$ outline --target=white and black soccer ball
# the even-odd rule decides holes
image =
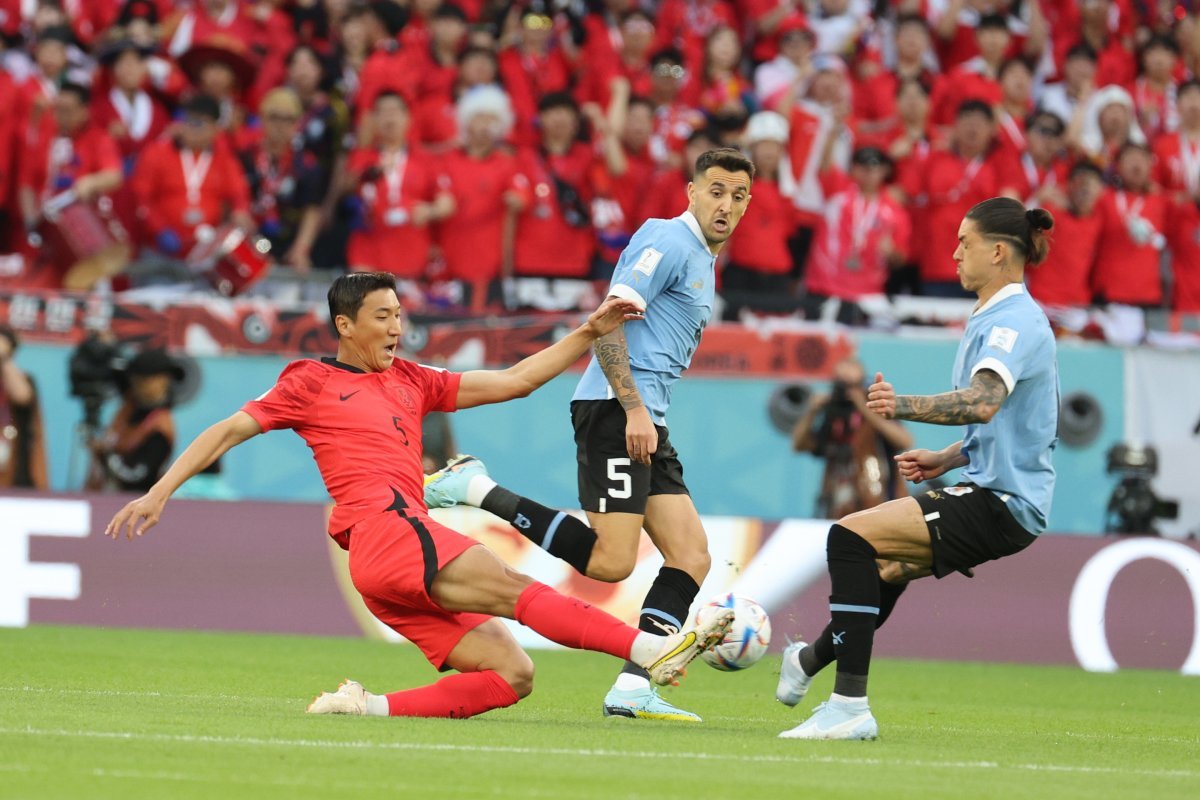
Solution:
[[[733,624],[722,642],[713,648],[702,653],[700,657],[711,666],[722,671],[736,671],[748,668],[758,662],[768,650],[771,634],[771,623],[764,609],[754,599],[731,593],[727,593],[714,598],[697,610],[695,620],[698,625],[709,616],[723,609],[733,609],[735,613]]]

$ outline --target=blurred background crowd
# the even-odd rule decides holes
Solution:
[[[646,218],[675,216],[685,209],[689,163],[716,144],[743,147],[759,166],[753,203],[718,265],[727,319],[749,310],[815,316],[830,297],[847,301],[846,323],[860,299],[886,294],[962,297],[952,258],[959,219],[973,203],[1000,193],[1051,209],[1058,222],[1050,260],[1030,277],[1031,292],[1048,307],[1069,310],[1101,304],[1200,312],[1200,17],[1193,3],[1117,0],[378,0],[0,0],[0,221],[0,280],[21,287],[124,289],[201,277],[222,294],[238,294],[265,273],[382,269],[397,273],[414,308],[439,304],[473,310],[572,304],[575,282],[604,281],[631,235]]]

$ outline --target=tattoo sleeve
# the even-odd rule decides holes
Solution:
[[[600,367],[606,377],[622,407],[626,411],[642,406],[643,402],[632,375],[627,343],[622,327],[618,327],[613,331],[597,339],[594,346],[595,356]]]
[[[984,369],[975,373],[969,387],[953,392],[929,396],[896,396],[896,418],[945,425],[958,425],[990,421],[1007,397],[1007,388],[1001,377],[991,370]]]

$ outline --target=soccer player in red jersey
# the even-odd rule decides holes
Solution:
[[[271,390],[198,436],[146,495],[127,504],[108,524],[106,535],[141,536],[160,520],[166,500],[180,485],[237,444],[272,429],[292,428],[308,443],[336,507],[329,522],[329,534],[348,552],[351,578],[373,614],[419,647],[434,667],[459,671],[430,686],[374,696],[353,680],[313,700],[308,712],[386,716],[467,717],[514,704],[532,691],[533,663],[496,616],[514,619],[563,646],[602,652],[643,664],[657,683],[670,683],[697,653],[721,641],[732,620],[732,611],[684,633],[665,637],[636,630],[589,604],[567,597],[511,569],[485,547],[429,517],[423,496],[421,418],[430,411],[451,411],[525,396],[576,362],[599,337],[642,315],[635,302],[610,297],[583,325],[558,342],[504,370],[453,373],[394,358],[402,330],[402,311],[390,273],[359,273],[338,277],[329,291],[330,314],[339,338],[337,358],[296,361],[286,367]]]

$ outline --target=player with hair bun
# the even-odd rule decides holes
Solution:
[[[838,664],[833,694],[808,720],[779,736],[794,739],[875,739],[879,728],[868,704],[866,690],[874,631],[886,621],[909,580],[932,575],[940,578],[957,571],[970,576],[975,565],[1021,552],[1046,529],[1055,479],[1051,458],[1056,443],[1059,392],[1055,342],[1048,320],[1024,287],[1024,270],[1045,261],[1054,217],[1044,209],[1029,209],[1010,198],[992,198],[972,206],[960,224],[954,258],[962,288],[979,296],[959,346],[954,368],[954,391],[931,396],[897,395],[879,372],[868,392],[867,408],[884,417],[966,427],[963,439],[939,451],[911,450],[895,456],[901,474],[915,484],[963,467],[958,485],[901,498],[842,518],[831,527],[826,548],[832,587],[830,598],[831,622],[811,646],[800,641],[786,648],[776,698],[791,707],[803,698],[817,672],[835,660]]]

